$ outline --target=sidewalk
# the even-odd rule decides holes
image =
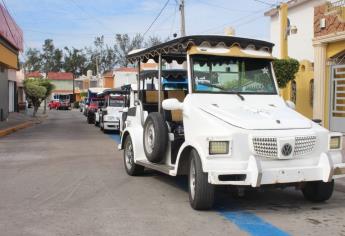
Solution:
[[[16,112],[10,113],[8,118],[7,121],[0,122],[0,137],[2,137],[21,129],[23,129],[31,126],[37,123],[40,123],[45,116],[40,113],[43,113],[39,110],[37,117],[32,117],[32,109],[29,109],[27,114],[24,112]]]

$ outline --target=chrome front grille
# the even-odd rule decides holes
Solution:
[[[252,141],[253,141],[253,145],[255,153],[260,156],[271,157],[277,157],[278,153],[277,142],[277,138],[271,137],[254,137]]]
[[[295,137],[295,141],[294,156],[295,156],[306,154],[312,152],[315,146],[316,142],[316,136],[298,136],[300,137]]]
[[[252,140],[254,151],[255,154],[259,156],[271,158],[278,158],[279,154],[282,155],[279,153],[278,146],[278,138],[276,137],[253,137]],[[314,150],[316,142],[316,136],[299,136],[295,137],[295,143],[294,147],[293,156],[298,156],[310,153]]]

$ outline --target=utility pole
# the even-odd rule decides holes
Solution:
[[[185,23],[185,15],[184,8],[185,4],[184,0],[180,0],[179,10],[180,12],[180,37],[182,37],[186,36]]]

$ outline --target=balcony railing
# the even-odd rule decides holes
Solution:
[[[335,14],[337,15],[340,21],[345,22],[345,0],[340,0],[336,1],[331,1],[327,2],[326,9],[326,15]]]

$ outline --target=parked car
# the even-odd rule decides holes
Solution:
[[[272,65],[272,43],[251,39],[226,36],[189,36],[176,39],[151,48],[131,53],[127,57],[130,62],[139,66],[141,62],[151,59],[161,64],[163,60],[169,62],[187,63],[188,77],[188,90],[179,89],[164,91],[160,79],[156,79],[157,88],[144,86],[149,80],[143,79],[139,71],[138,90],[138,97],[132,91],[130,105],[127,112],[126,127],[122,133],[119,148],[124,150],[124,166],[127,173],[132,176],[141,174],[145,167],[173,176],[187,174],[189,198],[192,208],[199,210],[209,209],[213,206],[215,185],[226,185],[257,188],[264,185],[279,186],[297,186],[307,200],[318,202],[326,201],[333,195],[334,179],[345,177],[345,163],[341,152],[342,144],[342,134],[331,132],[295,111],[292,102],[285,102],[280,96]],[[157,73],[162,75],[162,69]]]
[[[51,100],[48,104],[48,106],[50,110],[53,109],[57,109],[57,107],[58,107],[60,102],[59,99],[55,99]]]
[[[104,98],[98,98],[94,97],[96,98],[91,98],[90,102],[86,110],[87,110],[87,120],[88,124],[94,124],[95,120],[95,113],[97,112],[98,108],[103,106],[104,102]]]
[[[60,110],[68,110],[72,107],[71,106],[70,100],[66,99],[60,99],[59,103],[57,103],[57,109]]]
[[[103,132],[112,131],[120,131],[121,124],[121,120],[123,109],[125,105],[125,97],[127,92],[123,90],[119,89],[108,89],[103,92],[104,100],[105,98],[105,103],[104,107],[100,108],[98,113],[99,119],[99,124],[100,128]]]
[[[88,116],[88,112],[90,104],[92,99],[97,98],[97,94],[102,93],[106,88],[95,87],[93,88],[89,88],[87,93],[87,97],[85,98],[85,102],[83,108],[83,114],[86,116]]]

